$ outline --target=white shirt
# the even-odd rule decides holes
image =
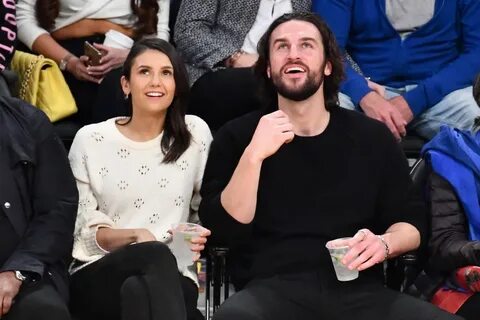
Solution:
[[[132,13],[130,5],[130,0],[60,0],[60,5],[59,14],[55,21],[55,27],[51,30],[46,30],[40,27],[35,16],[35,6],[36,0],[19,0],[16,6],[17,14],[18,39],[31,49],[34,42],[40,35],[57,30],[84,19],[104,19],[123,26],[130,27],[134,24],[136,17]],[[167,41],[169,40],[169,29],[168,25],[170,4],[170,0],[158,0],[159,8],[158,16],[157,33],[158,37]]]
[[[286,13],[290,13],[293,11],[292,7],[291,0],[261,0],[258,12],[254,23],[252,27],[248,33],[244,41],[243,45],[241,49],[248,53],[257,54],[257,46],[258,42],[273,21],[279,17]]]
[[[205,122],[196,116],[187,115],[185,119],[192,138],[190,146],[175,163],[161,163],[164,157],[160,144],[162,135],[145,142],[132,141],[123,135],[115,125],[115,118],[99,123],[86,126],[79,130],[70,149],[69,160],[76,180],[79,193],[79,206],[74,235],[73,257],[80,262],[86,262],[80,268],[101,258],[107,253],[96,242],[96,232],[99,226],[115,228],[146,228],[160,241],[167,243],[170,239],[169,230],[172,224],[185,221],[199,222],[196,214],[200,201],[200,189],[209,148],[212,139],[210,130]],[[195,280],[195,274],[186,269],[179,271]]]

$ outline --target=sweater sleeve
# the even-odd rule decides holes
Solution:
[[[461,54],[453,61],[431,77],[426,79],[422,82],[413,90],[407,92],[404,96],[414,114],[417,115],[427,109],[435,105],[447,95],[452,92],[459,89],[471,86],[477,73],[480,72],[480,31],[480,2],[475,0],[464,0],[459,2],[458,22],[460,39],[457,40],[461,49]]]
[[[48,31],[44,29],[39,26],[35,14],[35,0],[20,0],[17,4],[17,20],[18,36],[19,40],[27,46],[31,50],[33,44],[38,37],[43,34],[48,33]]]
[[[158,14],[157,33],[157,37],[166,41],[169,41],[170,35],[169,22],[170,4],[170,0],[159,0],[159,10]]]
[[[216,27],[217,10],[219,6],[219,0],[190,0],[186,1],[182,1],[177,18],[174,35],[177,47],[182,54],[186,62],[211,69],[218,63],[225,59],[238,49],[233,44],[230,36],[226,30]]]
[[[250,233],[251,228],[251,224],[242,224],[232,217],[223,207],[220,200],[220,195],[230,180],[241,156],[246,146],[239,142],[235,137],[233,133],[228,125],[217,133],[212,143],[206,167],[201,191],[202,199],[199,210],[199,215],[203,225],[213,232],[208,242],[219,245],[232,245]]]
[[[429,200],[431,208],[431,235],[429,243],[430,265],[437,270],[448,272],[460,267],[471,265],[480,266],[480,242],[468,240],[467,231],[467,221],[463,209],[457,196],[451,185],[444,179],[433,172],[428,182],[428,188],[430,196]]]
[[[345,52],[348,42],[353,9],[353,0],[317,0],[313,2],[313,11],[322,17],[331,29],[335,36],[338,44],[342,51]],[[342,82],[341,91],[350,97],[355,104],[358,105],[361,99],[372,90],[368,86],[366,79],[354,69],[348,61],[345,62],[346,79]]]
[[[74,247],[73,254],[75,259],[84,260],[80,256],[76,256],[78,252],[86,253],[88,256],[101,255],[107,253],[98,244],[96,238],[96,233],[99,227],[113,227],[116,225],[109,216],[99,210],[97,200],[93,191],[90,179],[90,174],[88,168],[88,158],[89,152],[88,143],[89,137],[86,130],[81,129],[77,134],[70,149],[69,158],[73,173],[75,177],[79,196],[79,202],[77,218],[74,235]]]

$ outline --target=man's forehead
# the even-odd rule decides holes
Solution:
[[[291,40],[306,38],[309,38],[317,40],[321,43],[321,36],[319,31],[315,25],[309,22],[297,20],[292,20],[279,25],[279,26],[274,29],[271,35],[270,40],[271,45],[275,41],[280,39]]]

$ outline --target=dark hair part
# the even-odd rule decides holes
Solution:
[[[159,5],[157,0],[131,0],[130,4],[133,14],[137,16],[137,20],[134,25],[134,38],[139,38],[144,35],[157,34],[157,29]],[[60,0],[37,0],[35,6],[35,12],[38,23],[41,27],[47,30],[52,30],[55,25],[55,19],[59,16]]]
[[[166,41],[153,37],[145,37],[134,44],[129,53],[123,65],[123,75],[129,82],[132,67],[137,56],[148,50],[155,50],[161,52],[167,56],[172,64],[175,83],[175,96],[171,104],[167,110],[161,144],[161,149],[165,156],[163,162],[168,163],[176,161],[186,150],[189,146],[191,141],[191,134],[187,128],[185,121],[185,115],[189,94],[189,85],[187,73],[185,66],[180,56],[172,45]],[[130,122],[133,116],[133,107],[131,97],[127,101],[129,118],[128,122],[116,123],[120,125],[124,125]]]
[[[265,33],[261,38],[258,44],[257,50],[259,54],[259,58],[255,66],[255,73],[262,83],[260,87],[260,94],[265,103],[267,108],[272,107],[277,98],[277,93],[272,81],[267,75],[267,69],[269,65],[270,55],[269,48],[272,32],[280,25],[292,20],[303,21],[313,24],[317,28],[320,33],[324,50],[325,61],[331,63],[332,72],[329,76],[325,76],[323,86],[326,110],[330,110],[338,105],[338,94],[341,81],[344,79],[344,72],[343,59],[333,34],[329,27],[319,16],[312,13],[290,13],[283,15],[274,21],[269,27]]]

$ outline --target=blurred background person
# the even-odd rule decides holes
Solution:
[[[94,1],[78,0],[19,0],[17,6],[17,13],[18,37],[25,46],[36,54],[41,54],[56,61],[62,70],[76,101],[79,111],[74,119],[80,124],[86,124],[99,121],[125,113],[125,105],[120,103],[122,95],[119,81],[121,74],[121,69],[111,72],[123,64],[130,49],[102,46],[106,33],[110,30],[114,30],[135,40],[145,35],[155,35],[160,38],[168,41],[169,37],[168,21],[169,17],[169,0],[98,0]],[[89,66],[88,58],[84,54],[84,41],[90,42],[104,54],[98,66]]]
[[[182,1],[175,26],[175,42],[186,63],[192,89],[191,101],[187,112],[199,116],[207,122],[211,129],[215,131],[227,121],[256,109],[260,107],[260,102],[256,97],[258,83],[254,76],[252,67],[258,59],[257,44],[260,38],[274,20],[284,14],[292,12],[309,12],[311,8],[311,0],[190,0]]]

